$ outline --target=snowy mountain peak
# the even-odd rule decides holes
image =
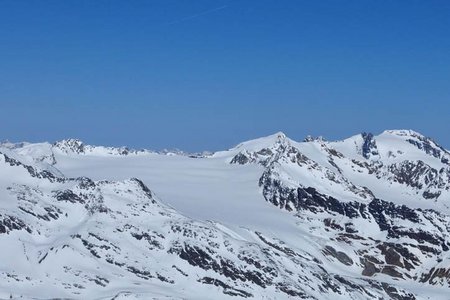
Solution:
[[[283,139],[287,137],[287,136],[284,132],[280,131],[276,132],[272,134],[268,135],[264,137],[260,137],[263,139]]]
[[[386,130],[381,134],[386,134],[399,136],[406,137],[408,136],[413,137],[425,137],[422,134],[410,129],[400,129],[398,130]]]
[[[391,148],[395,147],[397,151],[404,153],[409,153],[411,157],[417,157],[421,153],[428,155],[423,158],[428,163],[433,164],[436,168],[437,165],[442,163],[450,167],[450,152],[444,148],[432,139],[412,130],[387,130],[378,136],[377,140],[383,141],[386,145],[390,145]]]
[[[276,148],[280,145],[285,145],[289,144],[293,141],[286,136],[283,132],[277,132],[277,133],[267,136],[247,141],[241,143],[235,147],[225,152],[238,152],[243,150],[251,152],[255,152],[259,151],[263,149],[272,149]],[[217,152],[220,153],[222,152]]]
[[[244,142],[233,148],[227,151],[214,153],[213,157],[232,157],[230,161],[233,164],[245,164],[251,162],[267,163],[272,156],[277,153],[281,153],[291,146],[292,143],[296,143],[281,132],[277,132],[277,133],[264,137]]]
[[[117,155],[122,156],[130,155],[131,154],[138,155],[153,153],[155,153],[151,151],[142,149],[143,150],[138,150],[130,149],[127,147],[109,147],[88,145],[77,139],[67,139],[54,143],[52,146],[52,150],[56,150],[62,153],[71,155],[75,154],[82,155],[105,156]]]
[[[276,133],[271,136],[275,136],[279,139],[286,139],[287,137],[287,136],[284,132],[280,131]]]
[[[326,139],[322,136],[315,137],[310,135],[308,135],[304,138],[303,142],[326,142]]]
[[[184,155],[130,155],[133,150],[89,145],[74,139],[48,144],[0,145],[0,253],[0,298],[12,298],[129,299],[311,299],[319,300],[344,299],[447,300],[450,281],[450,167],[447,160],[448,151],[421,135],[409,131],[405,133],[358,134],[342,141],[330,142],[315,138],[299,144],[280,133],[242,143],[233,149],[194,159]]]
[[[65,139],[54,143],[53,146],[58,149],[66,153],[75,153],[80,154],[85,152],[85,145],[81,140],[77,139]]]

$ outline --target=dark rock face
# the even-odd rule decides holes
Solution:
[[[32,229],[25,224],[25,222],[17,217],[0,214],[0,234],[8,234],[12,231],[17,230],[25,230],[29,233],[32,233]]]
[[[416,300],[416,297],[411,293],[405,293],[404,291],[400,291],[396,288],[386,283],[382,283],[381,285],[382,289],[386,292],[391,299],[398,300]],[[376,284],[373,285],[376,286]]]
[[[53,144],[54,147],[58,148],[64,152],[68,153],[71,152],[78,154],[81,154],[85,153],[85,146],[83,142],[79,140],[75,139],[67,139],[69,140],[64,140]]]
[[[379,199],[374,199],[376,200],[371,201],[368,207],[369,212],[375,220],[379,226],[382,231],[389,230],[392,228],[390,221],[393,219],[397,219],[408,220],[414,223],[419,223],[420,221],[418,214],[414,211],[406,206],[399,206],[392,203],[384,201]]]
[[[267,176],[261,178],[260,182],[263,186],[263,192],[267,200],[277,206],[291,210],[301,211],[304,210],[316,213],[322,212],[335,213],[345,216],[351,219],[356,218],[373,219],[378,225],[381,231],[388,231],[388,236],[397,238],[402,237],[408,237],[416,240],[421,243],[425,241],[434,245],[445,245],[442,238],[439,238],[422,230],[417,230],[405,229],[394,225],[392,220],[406,220],[415,224],[421,224],[421,219],[418,213],[404,205],[400,206],[389,202],[378,199],[372,200],[368,205],[358,202],[341,202],[333,197],[321,194],[315,188],[303,188],[291,189],[284,187],[282,183],[266,174]],[[427,214],[437,215],[437,213],[432,211],[426,211]]]
[[[32,211],[32,210],[19,206],[19,209],[23,212],[32,216],[38,219],[46,221],[57,220],[62,212],[58,208],[50,206],[51,207],[43,207],[45,213],[40,214]]]
[[[441,196],[441,191],[433,192],[426,191],[422,193],[422,196],[426,199],[435,199],[439,198],[440,194]]]
[[[140,188],[146,195],[149,199],[152,199],[152,202],[155,203],[156,203],[153,198],[153,195],[150,189],[140,180],[136,178],[132,178],[131,180],[137,183]]]
[[[86,201],[72,191],[70,190],[66,190],[64,191],[56,191],[55,194],[55,198],[59,201],[67,201],[73,203],[80,203],[84,204],[85,202]]]
[[[365,276],[371,277],[372,276],[375,274],[380,273],[381,269],[381,268],[377,266],[382,263],[381,262],[377,263],[378,261],[377,259],[369,256],[369,257],[360,258],[360,261],[363,266],[362,275]]]
[[[363,139],[362,152],[363,157],[367,159],[368,159],[372,156],[376,156],[379,155],[376,143],[374,139],[374,137],[372,133],[367,133],[365,132],[361,134],[361,135]]]
[[[173,249],[172,252],[177,252],[180,258],[187,261],[191,265],[200,267],[206,270],[211,269],[220,274],[233,280],[239,280],[243,282],[249,281],[259,286],[264,287],[271,283],[262,273],[255,271],[253,272],[239,269],[234,265],[232,261],[219,257],[214,257],[210,254],[215,252],[211,250],[207,251],[195,246],[186,245],[181,249]]]
[[[411,161],[406,161],[399,164],[391,165],[388,170],[394,175],[394,181],[403,184],[413,187],[421,189],[423,188],[423,184],[428,184],[434,181],[438,176],[438,171],[425,164],[424,162],[420,161],[415,162]]]
[[[160,250],[163,250],[164,248],[161,243],[160,240],[160,239],[164,239],[164,236],[160,234],[156,233],[153,233],[144,232],[140,233],[131,233],[132,236],[138,240],[143,240],[147,241],[151,248],[154,249],[156,248]]]
[[[327,245],[323,251],[324,254],[327,255],[331,256],[335,258],[340,262],[345,265],[349,266],[353,265],[353,260],[349,257],[344,252],[340,251],[336,251],[333,247]]]
[[[437,158],[441,158],[441,162],[445,163],[447,164],[449,159],[450,153],[441,146],[436,143],[436,142],[429,138],[418,135],[414,135],[415,140],[414,138],[406,139],[408,140],[406,141],[415,146],[419,149],[423,151],[427,154]]]
[[[418,148],[422,150],[426,153],[435,157],[440,158],[441,154],[441,150],[436,148],[432,146],[429,140],[418,141],[411,139],[406,140]]]
[[[263,189],[263,193],[267,201],[281,208],[317,217],[321,214],[328,216],[323,222],[327,231],[336,232],[336,240],[352,245],[362,243],[366,246],[373,245],[369,250],[359,253],[362,275],[370,277],[380,273],[396,278],[411,279],[410,272],[421,266],[423,262],[413,252],[417,249],[428,255],[435,256],[450,249],[447,240],[449,236],[450,220],[445,220],[436,212],[432,210],[414,210],[404,205],[399,205],[379,199],[374,199],[367,204],[355,201],[345,202],[319,192],[315,189],[310,187],[288,188],[278,179],[278,175],[272,171],[266,171],[260,179],[260,184]],[[375,223],[381,232],[386,232],[388,238],[385,242],[373,240],[370,236],[364,237],[364,229],[357,228],[352,222],[357,219],[361,219],[369,223]],[[332,257],[345,265],[353,265],[353,261],[346,253],[338,251],[328,245],[323,251],[324,255]],[[410,228],[397,225],[399,220],[412,224]],[[410,239],[411,243],[407,245],[397,242],[405,238]],[[343,224],[335,221],[343,217],[347,218],[347,223]],[[443,228],[435,222],[446,222],[447,230]],[[430,219],[433,225],[429,226]]]
[[[247,156],[242,153],[238,153],[231,161],[230,163],[233,164],[237,164],[244,165],[249,163],[250,161],[250,160]]]
[[[49,180],[51,182],[64,182],[64,178],[61,178],[46,170],[39,170],[31,166],[23,164],[23,163],[4,154],[0,153],[3,157],[5,162],[11,166],[18,166],[24,168],[32,177]]]
[[[393,181],[423,191],[422,195],[424,199],[438,199],[440,196],[443,190],[448,190],[450,187],[450,168],[448,167],[438,170],[429,166],[422,161],[409,161],[407,160],[400,163],[392,164],[387,167],[387,171],[391,174],[390,177]]]
[[[376,247],[381,250],[381,254],[386,258],[384,260],[387,264],[392,265],[409,270],[411,270],[420,265],[420,261],[419,258],[410,252],[407,247],[400,245],[402,244],[388,243],[381,243]]]
[[[442,191],[449,190],[450,186],[450,168],[448,167],[438,170],[429,166],[422,161],[405,161],[401,163],[393,164],[388,167],[388,170],[391,175],[390,178],[395,182],[417,189],[419,191],[423,191],[421,196],[425,199],[438,199],[441,195]]]
[[[326,212],[336,213],[353,218],[367,214],[365,204],[357,202],[341,202],[333,197],[322,194],[312,187],[304,188],[290,189],[283,186],[282,182],[272,176],[272,172],[265,172],[260,180],[260,184],[263,188],[263,193],[267,200],[275,205],[290,211],[297,210],[308,210],[315,213],[328,211]]]
[[[78,183],[78,187],[83,190],[87,190],[95,188],[96,185],[95,185],[94,181],[86,177],[80,177],[76,179],[77,183]]]
[[[421,278],[420,277],[420,282],[432,284],[430,285],[436,285],[440,282],[446,282],[447,284],[450,283],[450,269],[448,268],[433,268],[427,273],[423,274]]]
[[[243,290],[237,289],[230,286],[221,281],[221,280],[209,277],[204,277],[198,281],[204,284],[208,284],[220,287],[223,289],[223,293],[227,295],[245,298],[253,297],[253,295]]]
[[[251,163],[258,163],[264,166],[268,165],[270,161],[272,156],[276,154],[276,153],[271,150],[272,149],[265,148],[255,152],[249,152],[245,150],[237,154],[231,159],[230,164],[236,164],[245,165]],[[285,149],[286,145],[279,145],[278,149],[274,149],[274,151],[281,151]]]

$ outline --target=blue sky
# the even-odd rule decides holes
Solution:
[[[53,141],[74,136],[92,144],[123,145],[156,149],[176,147],[191,151],[224,149],[244,140],[283,131],[293,139],[301,140],[307,134],[322,135],[328,139],[339,139],[364,131],[379,132],[385,129],[410,128],[430,136],[450,149],[450,1],[417,0],[391,1],[348,0],[336,1],[215,0],[79,1],[12,1],[2,0],[0,7],[0,140]]]

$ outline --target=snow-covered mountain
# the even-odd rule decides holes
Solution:
[[[450,153],[431,139],[410,130],[390,130],[375,136],[367,132],[341,141],[329,142],[321,138],[308,137],[302,142],[293,141],[282,133],[242,143],[232,149],[211,154],[192,155],[176,151],[158,152],[86,145],[77,139],[51,143],[0,143],[0,277],[0,298],[19,297],[40,299],[59,298],[90,299],[441,299],[448,299],[450,289]]]

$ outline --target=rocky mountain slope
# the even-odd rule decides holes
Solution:
[[[99,299],[428,299],[447,299],[450,281],[450,208],[450,153],[432,140],[410,130],[393,130],[375,136],[366,132],[342,141],[332,142],[310,137],[299,143],[288,138],[282,133],[243,143],[232,149],[208,155],[192,155],[89,146],[77,140],[67,140],[51,144],[4,143],[0,145],[0,255],[0,297]]]

